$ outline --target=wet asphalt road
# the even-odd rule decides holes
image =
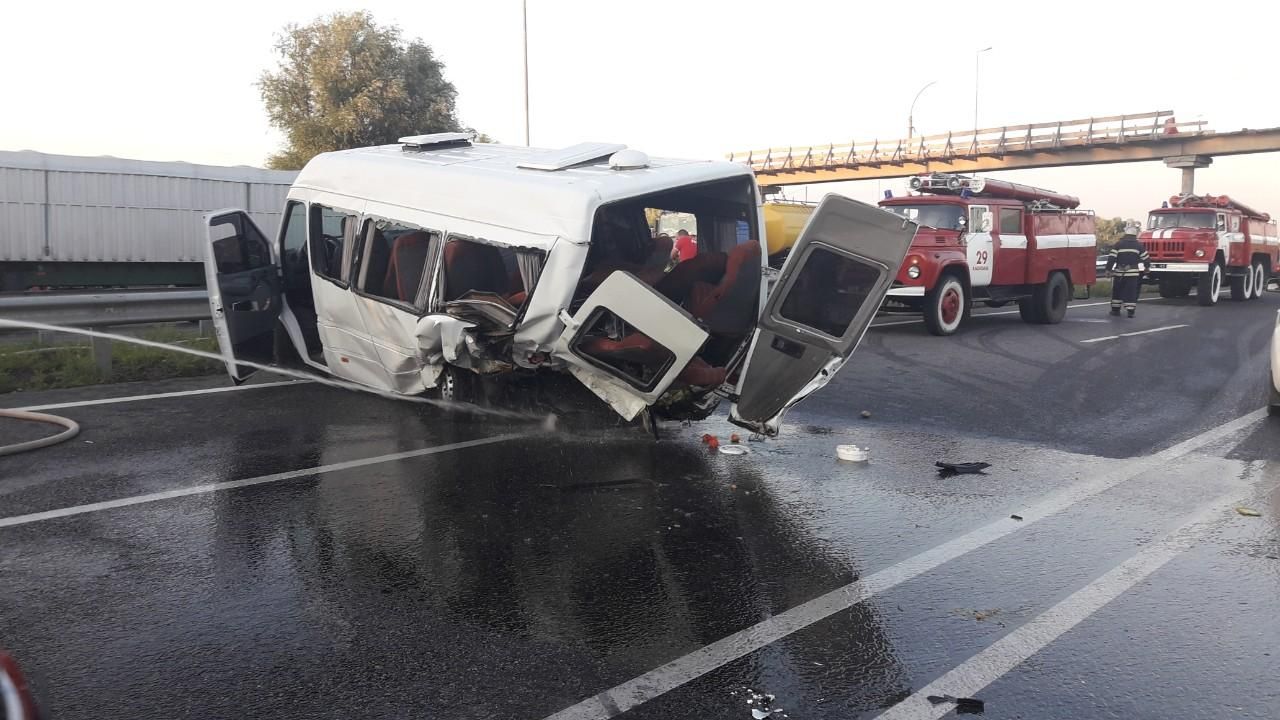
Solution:
[[[1103,305],[1075,306],[1061,326],[1026,326],[1012,313],[977,318],[955,338],[931,338],[921,326],[886,317],[834,383],[793,411],[784,434],[741,458],[709,453],[697,438],[732,431],[721,415],[688,428],[668,427],[657,444],[635,431],[585,427],[547,434],[531,421],[493,420],[301,384],[55,409],[83,424],[82,437],[57,448],[0,460],[0,641],[24,663],[53,718],[369,717],[390,718],[566,718],[751,718],[745,687],[768,691],[789,718],[936,717],[953,706],[932,706],[914,693],[976,695],[991,718],[1275,718],[1280,710],[1280,423],[1255,414],[1265,400],[1266,350],[1280,295],[1203,309],[1190,300],[1144,302],[1137,320],[1110,320]],[[16,407],[224,386],[213,379],[6,396],[0,404]],[[992,462],[988,475],[939,478],[930,467],[938,458]],[[872,462],[851,466],[831,459],[836,443],[869,445]],[[1096,342],[1086,340],[1177,325],[1184,327]],[[5,423],[0,443],[33,433]],[[1261,518],[1239,516],[1236,504],[1258,509]]]

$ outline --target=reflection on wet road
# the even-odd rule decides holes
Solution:
[[[1272,717],[1280,686],[1270,669],[1278,646],[1280,426],[1256,413],[1263,396],[1237,386],[1265,366],[1264,335],[1249,323],[1275,311],[1258,303],[1206,322],[1199,308],[1153,304],[1128,331],[1185,323],[1191,327],[1089,345],[1100,324],[1029,327],[1003,317],[982,321],[949,344],[906,324],[873,332],[847,372],[794,413],[783,436],[735,457],[710,452],[697,437],[732,432],[722,418],[666,430],[660,443],[628,430],[578,427],[551,434],[528,422],[461,417],[307,384],[65,407],[85,429],[82,438],[57,450],[0,460],[0,593],[0,641],[25,664],[53,717],[447,717],[452,718],[645,717],[749,718],[748,688],[771,694],[789,718],[938,716],[955,708],[923,701],[923,694],[977,695],[991,717],[1168,717],[1170,695],[1187,717]],[[1165,372],[1131,394],[1107,372],[1137,367],[1146,352],[1164,358]],[[92,389],[35,396],[10,405],[68,403],[126,392]],[[989,461],[987,475],[938,476],[934,460]],[[869,464],[841,463],[832,457],[841,442],[871,447]],[[1201,342],[1225,324],[1237,323],[1230,348]],[[1262,513],[1252,518],[1219,506],[1225,496]],[[1198,517],[1205,522],[1185,543],[1179,529]]]

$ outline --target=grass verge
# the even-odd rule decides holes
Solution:
[[[183,353],[120,342],[112,342],[112,373],[105,377],[96,369],[90,345],[51,346],[28,343],[0,346],[0,393],[74,387],[112,382],[126,382],[200,376],[221,373],[225,367],[216,361]],[[210,352],[218,351],[215,338],[201,338],[194,332],[186,332],[176,329],[163,328],[140,333],[139,338]]]

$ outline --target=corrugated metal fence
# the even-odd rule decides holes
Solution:
[[[19,262],[198,262],[203,260],[205,236],[201,215],[208,211],[230,207],[246,208],[265,233],[273,234],[278,226],[285,197],[296,173],[241,167],[206,166],[180,162],[152,162],[103,157],[81,157],[0,151],[0,261]]]

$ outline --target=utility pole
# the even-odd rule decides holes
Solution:
[[[989,46],[975,52],[975,76],[974,127],[975,133],[979,129],[978,120],[979,87],[980,67],[980,58],[982,54],[993,49]]]
[[[524,128],[524,138],[526,146],[530,145],[529,87],[528,58],[527,2],[527,0],[522,0],[522,29],[523,71]]]

